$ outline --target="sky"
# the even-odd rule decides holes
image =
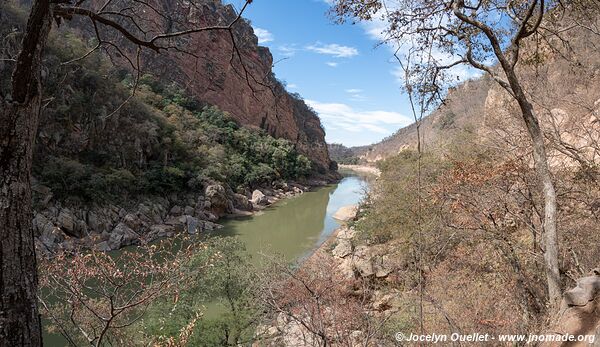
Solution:
[[[328,0],[254,0],[244,13],[244,17],[250,20],[261,45],[269,48],[274,58],[274,71],[277,77],[286,83],[288,91],[300,94],[319,115],[327,133],[326,137],[327,143],[341,143],[347,146],[368,145],[379,141],[413,122],[407,98],[401,94],[398,66],[394,61],[391,48],[378,45],[381,28],[375,23],[348,24],[338,25],[327,14],[329,7]],[[227,0],[239,10],[244,0]]]

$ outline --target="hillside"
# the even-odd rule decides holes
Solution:
[[[597,104],[597,95],[593,92],[598,86],[598,69],[600,57],[597,48],[600,44],[598,37],[586,30],[570,32],[569,53],[555,52],[545,57],[542,65],[525,65],[521,70],[524,82],[531,94],[535,111],[539,116],[547,137],[555,141],[550,154],[556,157],[552,162],[557,165],[566,159],[582,162],[570,147],[577,149],[583,149],[596,142],[594,133],[589,133],[589,129],[597,129],[598,124],[593,118],[593,112]],[[523,135],[522,124],[517,111],[506,93],[486,76],[465,82],[451,89],[444,102],[439,108],[423,119],[421,128],[422,140],[425,149],[443,149],[459,134],[465,131],[477,134],[483,139],[493,138],[498,141],[505,141],[507,137]],[[416,148],[416,128],[413,124],[399,130],[394,134],[376,144],[352,148],[352,153],[364,162],[372,164],[395,155],[403,150]],[[584,160],[596,162],[596,155],[589,148],[586,153],[593,156]],[[513,149],[519,147],[521,151],[526,151],[523,144],[514,144]],[[531,56],[527,59],[541,59]]]
[[[540,46],[527,46],[520,57],[519,74],[544,134],[550,168],[558,196],[557,217],[561,289],[564,294],[561,309],[547,305],[549,292],[545,285],[546,269],[544,262],[545,243],[544,200],[539,190],[540,182],[533,164],[531,140],[524,126],[522,114],[515,101],[506,91],[485,78],[467,82],[451,91],[445,104],[423,120],[424,152],[417,155],[415,125],[407,127],[377,144],[351,150],[365,162],[376,163],[382,172],[352,224],[337,237],[331,255],[337,262],[336,273],[344,273],[348,279],[372,281],[377,286],[367,306],[388,319],[389,331],[417,331],[422,327],[429,333],[449,335],[457,331],[475,331],[493,336],[509,331],[513,334],[547,334],[555,338],[567,333],[597,338],[599,322],[595,311],[599,296],[598,281],[600,194],[600,49],[600,35],[584,28],[570,29],[561,42],[549,40]],[[598,13],[583,23],[591,27],[598,27]],[[561,23],[569,23],[569,15]]]
[[[451,89],[443,104],[439,108],[423,119],[421,127],[421,131],[424,148],[436,145],[442,147],[458,132],[467,129],[475,130],[480,127],[484,120],[485,106],[487,94],[492,85],[490,80],[486,76],[473,80],[467,81]],[[351,148],[352,152],[364,162],[372,164],[380,160],[396,155],[403,149],[415,149],[417,137],[415,123],[400,129],[390,136],[375,144]]]
[[[183,48],[158,55],[150,51],[141,52],[141,64],[143,69],[167,81],[175,82],[195,99],[228,112],[236,122],[245,126],[263,130],[273,137],[286,139],[294,143],[299,151],[311,159],[317,172],[327,175],[331,164],[325,141],[325,132],[316,113],[297,95],[289,94],[272,72],[273,58],[268,48],[258,45],[258,40],[249,22],[242,18],[233,27],[233,38],[225,31],[212,31],[191,35],[179,43]],[[143,23],[149,27],[150,32],[167,32],[189,27],[209,27],[232,23],[238,15],[232,4],[225,5],[221,0],[203,0],[191,2],[168,1],[151,1],[156,11],[145,13]],[[95,36],[94,29],[83,18],[70,23],[80,29],[83,36],[93,40]],[[122,47],[129,47],[129,59],[135,61],[136,50],[127,41],[117,35],[115,39],[122,43]],[[129,62],[113,52],[112,60],[124,68],[129,68]],[[115,37],[115,32],[102,32],[104,36]]]
[[[85,33],[63,26],[52,33],[45,55],[45,105],[42,112],[34,154],[34,227],[41,241],[40,248],[45,250],[82,245],[106,250],[169,235],[182,228],[192,233],[219,227],[212,222],[225,215],[254,210],[286,193],[294,194],[299,188],[286,185],[288,181],[317,184],[336,179],[324,140],[324,133],[317,115],[297,96],[288,94],[274,77],[270,69],[270,54],[267,49],[257,46],[257,39],[248,23],[241,21],[235,37],[245,56],[257,57],[259,51],[264,59],[248,65],[254,74],[265,74],[278,90],[278,97],[286,102],[287,108],[279,107],[259,98],[234,77],[229,60],[223,57],[233,48],[210,46],[210,42],[196,42],[198,48],[214,54],[202,61],[210,61],[213,68],[201,71],[219,71],[232,80],[225,87],[201,74],[184,77],[183,72],[191,62],[172,55],[146,61],[147,68],[139,80],[113,56],[98,52],[65,65],[61,63],[83,56],[92,47]],[[26,6],[3,2],[0,18],[0,32],[6,39],[6,53],[20,43],[19,33],[25,22]],[[203,18],[230,18],[234,13],[231,7],[221,5],[220,1],[205,1]],[[2,92],[9,90],[10,60],[1,60],[0,88]],[[252,202],[257,188],[269,195]],[[195,83],[193,88],[182,83],[188,78]],[[162,71],[153,69],[152,64],[161,65]],[[183,9],[173,8],[173,16]],[[78,28],[81,23],[70,23]]]

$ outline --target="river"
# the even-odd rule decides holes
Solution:
[[[255,263],[259,264],[262,259],[262,254],[281,256],[284,260],[292,262],[300,260],[309,255],[325,241],[330,237],[340,224],[332,216],[341,207],[359,203],[364,195],[368,178],[351,172],[344,172],[345,176],[338,184],[316,188],[301,195],[280,201],[253,216],[220,221],[225,227],[213,233],[217,236],[234,236],[241,240]],[[64,339],[59,335],[46,333],[44,337],[46,346],[58,346],[65,345]],[[220,314],[223,310],[220,303],[214,302],[206,305],[205,317],[213,317]]]
[[[283,200],[253,216],[225,221],[223,229],[219,230],[218,235],[223,236],[237,236],[245,245],[247,250],[255,261],[260,261],[261,254],[277,254],[283,256],[284,260],[293,261],[300,259],[309,254],[326,240],[340,224],[332,216],[341,207],[358,203],[363,195],[365,187],[365,178],[353,175],[344,177],[338,184],[318,188],[292,198]]]

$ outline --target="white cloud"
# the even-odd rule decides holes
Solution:
[[[399,128],[410,124],[413,121],[408,117],[396,112],[384,111],[379,110],[369,111],[357,110],[348,105],[340,103],[323,103],[312,100],[306,100],[307,104],[313,108],[319,115],[328,129],[337,129],[355,133],[365,132],[366,131],[381,134],[389,135]]]
[[[329,55],[339,58],[347,58],[355,56],[359,54],[358,50],[353,47],[336,44],[325,44],[318,42],[314,44],[307,46],[306,49],[313,52],[320,54]]]
[[[290,89],[296,89],[299,87],[296,84],[292,83],[288,84],[287,83],[287,88]]]
[[[380,12],[374,15],[372,20],[360,23],[364,31],[370,38],[378,42],[385,42],[388,38],[386,31],[388,24],[383,18],[383,8]],[[450,69],[445,72],[456,82],[460,82],[480,76],[481,72],[467,65],[458,65]],[[450,55],[435,48],[432,52],[433,57],[442,65],[450,64],[458,59]],[[403,39],[403,48],[397,43],[386,43],[385,45],[391,53],[395,53],[400,48],[399,54],[406,53],[411,41],[410,37]],[[404,83],[404,74],[400,67],[396,66],[390,71],[399,83]],[[394,10],[394,5],[388,3],[388,10]],[[396,59],[394,57],[392,60],[397,65]]]
[[[282,45],[278,47],[277,48],[277,49],[282,56],[287,57],[291,57],[295,55],[298,50],[298,48],[293,44],[291,45]]]
[[[274,37],[272,33],[265,29],[259,28],[253,28],[254,32],[258,39],[258,44],[262,44],[274,41]]]
[[[349,94],[351,100],[358,101],[363,101],[367,100],[367,97],[363,95],[363,90],[354,88],[355,89],[346,89],[345,92]]]
[[[338,65],[338,63],[336,62],[326,62],[326,66],[327,65],[331,67],[337,67]]]
[[[363,90],[361,89],[346,89],[345,92],[351,94],[358,94],[363,92]]]

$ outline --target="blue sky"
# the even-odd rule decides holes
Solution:
[[[377,46],[377,35],[381,31],[376,24],[337,25],[327,15],[328,5],[326,0],[254,0],[243,15],[252,23],[261,45],[269,47],[276,63],[274,69],[278,78],[286,82],[288,91],[299,93],[319,114],[326,130],[328,142],[342,143],[348,146],[364,145],[374,143],[393,133],[398,129],[411,123],[412,119],[406,97],[401,94],[399,81],[394,73],[398,71],[398,67],[392,60],[392,54],[389,48]],[[228,0],[239,9],[244,0]]]

